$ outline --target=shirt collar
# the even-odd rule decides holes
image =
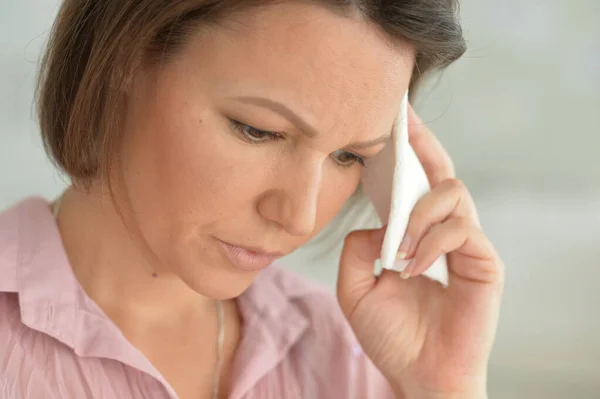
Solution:
[[[163,378],[145,357],[132,345],[126,339],[118,328],[86,294],[73,274],[53,216],[48,202],[44,198],[33,197],[26,199],[4,213],[0,218],[0,231],[16,231],[16,239],[0,242],[0,246],[6,246],[5,250],[0,250],[0,254],[7,252],[16,256],[2,256],[0,273],[14,276],[12,283],[0,289],[18,294],[22,322],[30,328],[46,334],[71,348],[80,357],[101,357],[115,359],[154,376],[164,382]]]

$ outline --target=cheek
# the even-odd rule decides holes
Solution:
[[[237,204],[245,200],[241,194],[250,193],[249,188],[253,186],[252,176],[239,168],[235,151],[228,142],[227,132],[223,131],[224,127],[210,118],[202,119],[196,118],[186,125],[167,127],[157,133],[159,139],[154,150],[157,156],[155,176],[158,184],[166,189],[164,195],[171,205],[165,203],[166,209],[172,209],[176,219],[182,223],[191,220],[197,223],[206,224],[227,216],[236,209]]]
[[[247,198],[241,195],[251,195],[252,175],[247,173],[242,177],[240,168],[236,167],[236,154],[227,141],[229,138],[222,125],[212,117],[204,117],[201,112],[181,110],[177,112],[162,112],[133,132],[131,142],[126,151],[124,173],[126,186],[134,213],[138,220],[142,234],[156,252],[163,252],[160,247],[168,245],[172,248],[202,245],[201,235],[210,233],[221,220],[229,220],[234,212],[239,212]]]

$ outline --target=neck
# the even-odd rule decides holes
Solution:
[[[65,193],[60,203],[60,210],[58,214],[58,223],[65,248],[75,275],[88,295],[109,314],[126,320],[147,321],[173,321],[173,317],[184,319],[187,313],[214,315],[215,300],[200,295],[186,285],[153,255],[131,223],[124,223],[106,190],[95,189],[85,192],[70,188]]]

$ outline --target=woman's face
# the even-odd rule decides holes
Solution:
[[[173,273],[198,293],[217,298],[234,297],[246,289],[258,272],[277,257],[289,253],[308,241],[331,220],[357,188],[362,168],[362,159],[372,157],[380,151],[389,135],[412,71],[414,56],[410,46],[391,45],[375,27],[361,20],[339,16],[319,6],[291,2],[243,12],[198,33],[168,66],[140,71],[129,86],[125,130],[119,153],[119,178],[127,196],[127,206],[147,246],[160,262],[158,273]]]

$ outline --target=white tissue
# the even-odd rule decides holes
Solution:
[[[363,174],[361,183],[364,191],[370,198],[382,222],[387,219],[388,225],[381,253],[382,268],[400,272],[405,269],[409,260],[396,260],[400,244],[405,234],[411,212],[418,200],[431,189],[425,172],[409,142],[408,135],[408,92],[403,100],[398,118],[392,136],[392,140],[380,154],[369,162]],[[446,258],[443,254],[424,274],[429,277],[446,285],[448,280]]]

